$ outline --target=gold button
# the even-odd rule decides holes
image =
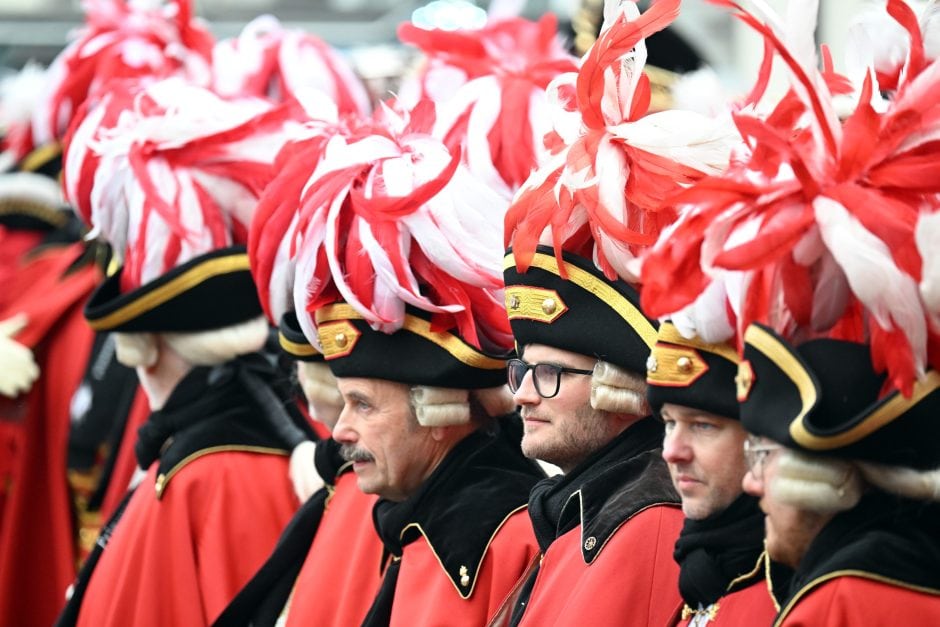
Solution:
[[[517,295],[511,295],[509,301],[509,308],[513,310],[517,310],[521,304],[520,299]]]
[[[460,582],[461,586],[465,587],[469,586],[470,582],[470,578],[468,574],[468,570],[466,566],[461,566],[459,570],[460,576]]]
[[[334,338],[336,343],[337,347],[341,348],[345,348],[348,343],[348,339],[345,333],[337,333]]]
[[[689,357],[683,356],[679,357],[676,363],[678,370],[683,373],[687,373],[691,372],[693,366],[692,361]]]
[[[657,372],[658,366],[658,362],[654,355],[650,355],[646,362],[646,368],[649,373],[653,373]]]
[[[590,536],[585,540],[584,545],[584,549],[590,551],[595,547],[596,543],[596,539],[594,536]]]
[[[554,298],[546,298],[542,304],[542,309],[545,314],[550,315],[554,313],[557,308],[557,304]]]
[[[166,475],[161,473],[161,474],[157,476],[155,484],[155,489],[157,496],[161,495],[165,485],[166,481]]]

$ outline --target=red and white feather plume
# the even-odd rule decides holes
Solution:
[[[415,81],[402,87],[400,100],[412,104],[423,97],[439,103],[438,135],[456,133],[466,144],[466,159],[469,166],[490,185],[508,186],[514,192],[547,155],[542,139],[552,128],[546,89],[553,79],[563,73],[576,71],[577,61],[565,49],[559,35],[556,16],[547,13],[537,22],[510,16],[492,16],[484,27],[476,30],[427,30],[408,23],[399,26],[398,34],[401,41],[419,48],[426,57],[425,67]]]
[[[846,62],[849,77],[859,77],[859,84],[870,69],[874,69],[875,93],[892,92],[897,89],[913,45],[920,50],[926,60],[931,61],[940,56],[940,6],[933,0],[929,2],[908,2],[913,12],[900,12],[896,9],[886,8],[883,0],[878,7],[872,6],[852,19],[848,29]],[[913,40],[912,19],[917,21],[920,41]]]
[[[332,127],[327,133],[287,148],[283,163],[291,163],[271,186],[262,202],[262,211],[268,212],[274,237],[268,236],[268,225],[251,248],[267,247],[268,253],[255,255],[262,260],[276,250],[273,262],[255,269],[255,276],[268,288],[270,313],[287,306],[279,296],[281,285],[293,283],[293,308],[306,335],[315,341],[316,333],[311,311],[341,299],[353,306],[375,329],[390,333],[403,326],[406,305],[431,313],[433,329],[456,330],[467,341],[485,350],[507,350],[513,343],[503,304],[501,223],[510,199],[480,183],[442,139],[431,134],[437,116],[433,102],[423,101],[411,111],[399,112],[385,106],[372,120]]]
[[[34,112],[34,128],[37,144],[43,144],[62,139],[82,104],[89,100],[93,103],[106,94],[111,80],[159,78],[180,74],[196,84],[207,85],[209,81],[213,37],[201,22],[193,16],[191,0],[81,0],[86,22],[75,38],[54,60],[48,71],[47,97]]]
[[[67,196],[96,235],[108,241],[124,264],[122,291],[133,289],[194,257],[219,248],[247,241],[248,227],[260,195],[274,175],[273,160],[290,135],[291,122],[284,107],[274,107],[263,99],[225,101],[210,91],[173,78],[145,85],[124,85],[125,89],[111,91],[78,125],[67,143],[64,167],[64,185]]]
[[[266,14],[250,22],[238,37],[221,41],[215,46],[212,59],[213,87],[217,93],[226,97],[252,97],[267,98],[277,102],[300,98],[299,94],[307,90],[319,90],[334,102],[341,113],[367,114],[370,109],[369,97],[366,89],[349,64],[339,53],[317,37],[296,29],[285,29],[275,17]]]
[[[649,80],[643,72],[646,60],[645,38],[665,28],[678,16],[679,0],[657,0],[642,15],[633,2],[609,3],[606,28],[584,58],[579,73],[562,75],[549,87],[558,105],[555,114],[555,131],[546,138],[552,154],[547,163],[533,174],[518,193],[506,218],[506,244],[512,246],[519,269],[525,271],[540,240],[552,243],[559,258],[563,249],[593,259],[611,280],[618,275],[629,281],[637,281],[629,263],[642,248],[653,244],[663,228],[675,219],[675,212],[663,202],[671,194],[708,173],[718,172],[726,163],[731,149],[739,140],[728,118],[711,118],[692,112],[669,110],[647,115],[651,96]]]
[[[249,233],[248,252],[252,271],[262,307],[269,319],[276,324],[287,311],[294,309],[294,295],[293,291],[297,251],[295,247],[296,227],[301,208],[310,192],[306,183],[323,155],[327,141],[334,135],[350,136],[354,129],[368,123],[368,119],[355,115],[341,115],[333,102],[320,92],[316,92],[313,99],[303,98],[310,119],[294,130],[291,140],[282,148],[275,161],[276,176],[266,188],[260,199],[252,221]]]
[[[722,325],[706,318],[718,311],[742,331],[753,321],[763,322],[794,341],[823,336],[869,342],[874,367],[888,372],[891,385],[908,393],[927,365],[940,366],[940,326],[936,325],[940,263],[936,257],[940,235],[936,217],[940,187],[940,63],[925,61],[916,16],[901,0],[888,0],[888,10],[908,32],[911,44],[895,94],[881,113],[871,105],[875,71],[871,71],[864,81],[856,110],[842,123],[835,113],[828,63],[819,69],[812,44],[791,45],[767,16],[749,12],[732,2],[719,0],[765,39],[789,72],[792,88],[765,118],[740,112],[734,117],[751,151],[722,175],[704,179],[674,199],[684,213],[646,257],[643,264],[643,307],[652,316],[685,316],[692,328],[719,329]],[[796,14],[816,16],[815,1],[797,3]],[[717,298],[725,298],[726,307],[699,307],[703,298]]]

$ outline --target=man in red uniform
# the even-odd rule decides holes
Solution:
[[[747,473],[742,484],[765,512],[766,551],[771,559],[795,569],[789,584],[772,587],[781,607],[774,626],[934,625],[940,620],[940,482],[937,414],[940,407],[940,315],[938,250],[940,181],[930,176],[912,186],[908,177],[912,154],[918,163],[939,163],[933,100],[918,97],[940,86],[937,63],[927,64],[916,17],[905,2],[890,0],[887,10],[910,34],[895,97],[872,106],[883,89],[872,70],[859,88],[857,107],[843,122],[836,114],[837,83],[811,61],[807,49],[765,28],[768,15],[735,8],[781,58],[805,60],[786,64],[795,87],[764,117],[753,117],[739,127],[754,150],[730,163],[725,173],[690,187],[681,220],[644,261],[644,306],[655,316],[681,312],[692,326],[722,337],[740,336],[743,350],[736,379],[741,423],[754,436],[746,441]],[[755,94],[759,98],[766,76],[760,77]]]
[[[371,514],[385,557],[350,565],[343,546],[326,548],[317,582],[326,581],[332,562],[344,578],[352,568],[381,573],[381,584],[360,621],[365,625],[484,625],[538,552],[525,509],[529,491],[544,474],[520,453],[518,420],[506,388],[506,359],[513,342],[502,304],[501,224],[510,196],[484,184],[463,162],[453,135],[435,136],[438,105],[424,100],[411,110],[389,105],[374,120],[330,129],[325,141],[312,143],[307,163],[311,170],[294,174],[296,199],[277,199],[289,214],[270,217],[269,224],[286,224],[287,236],[267,247],[274,261],[284,259],[294,284],[276,302],[290,300],[305,336],[322,354],[341,392],[344,406],[332,433],[362,492],[380,497]],[[358,609],[365,591],[329,584],[322,589],[298,577],[287,620],[298,603],[321,603],[320,611],[342,613],[347,602]],[[323,523],[331,517],[328,504]]]
[[[799,626],[828,625],[935,624],[940,618],[940,545],[936,532],[940,517],[936,418],[940,409],[940,373],[931,369],[915,386],[909,399],[897,390],[881,396],[886,376],[873,370],[866,343],[821,338],[794,346],[763,325],[753,325],[747,330],[744,358],[750,366],[747,395],[741,407],[742,422],[749,431],[760,436],[748,441],[749,470],[743,487],[759,499],[766,516],[766,546],[770,557],[796,569],[789,586],[777,588],[782,607],[773,625]]]
[[[661,452],[662,424],[649,414],[641,374],[657,329],[638,309],[636,292],[623,281],[606,279],[590,261],[567,253],[559,265],[548,247],[539,247],[526,274],[517,271],[511,255],[506,258],[507,308],[522,359],[510,361],[509,380],[524,421],[523,453],[559,466],[565,474],[539,483],[530,496],[529,510],[543,556],[538,571],[528,579],[513,612],[514,625],[559,625],[580,622],[598,625],[665,624],[679,601],[676,585],[678,570],[671,553],[683,519]],[[574,280],[561,279],[559,268]]]
[[[261,351],[269,336],[243,244],[247,231],[246,195],[273,176],[273,151],[277,151],[281,122],[264,116],[272,111],[237,101],[222,101],[204,89],[172,80],[118,88],[80,123],[65,159],[65,171],[83,170],[90,179],[70,188],[75,206],[90,208],[84,217],[114,248],[123,265],[96,290],[84,312],[93,329],[115,333],[118,360],[136,370],[152,411],[138,433],[135,451],[138,464],[147,473],[101,532],[96,547],[81,572],[59,624],[104,625],[202,625],[211,623],[264,561],[298,504],[288,476],[288,454],[298,440],[289,392],[284,388],[282,374]],[[203,125],[203,104],[212,110],[214,128]],[[114,190],[115,194],[81,196],[93,188]],[[247,138],[260,140],[265,149],[240,143]],[[161,184],[155,185],[148,175],[159,170]],[[183,124],[178,116],[196,116]],[[117,122],[125,133],[113,132]],[[230,185],[244,191],[233,195]],[[126,108],[130,102],[147,106]]]
[[[659,326],[657,342],[647,363],[648,400],[665,424],[663,452],[673,483],[681,498],[686,521],[675,547],[674,556],[680,567],[678,586],[684,602],[672,624],[689,625],[722,624],[726,625],[769,624],[778,611],[765,581],[764,518],[755,498],[742,492],[741,482],[747,470],[742,449],[746,434],[739,420],[735,383],[739,356],[729,342],[709,343],[696,336],[686,337],[669,321]]]
[[[703,117],[676,111],[649,113],[650,85],[642,71],[646,56],[645,38],[664,28],[678,13],[678,1],[653,2],[643,14],[633,2],[621,2],[605,19],[605,28],[583,60],[577,76],[567,75],[555,81],[559,100],[554,133],[546,137],[553,154],[524,184],[507,214],[504,237],[511,248],[504,261],[506,307],[521,359],[510,362],[510,383],[524,420],[523,453],[559,466],[565,474],[541,483],[531,493],[529,508],[543,555],[538,571],[528,576],[511,608],[507,605],[499,618],[520,625],[666,625],[679,601],[672,550],[682,522],[679,502],[661,454],[662,425],[652,416],[645,397],[646,360],[656,338],[656,324],[639,309],[640,282],[633,261],[676,215],[663,199],[717,166],[728,153],[730,133]],[[686,132],[692,128],[704,131],[693,138]]]

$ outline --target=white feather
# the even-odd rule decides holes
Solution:
[[[940,325],[940,212],[923,212],[919,217],[915,232],[915,239],[918,251],[922,259],[921,279],[919,287],[921,296],[928,312],[936,324]]]
[[[912,278],[897,267],[886,244],[868,230],[838,202],[824,196],[818,196],[812,203],[823,240],[845,274],[853,292],[865,306],[881,327],[888,330],[899,329],[907,338],[913,352],[916,371],[919,375],[923,373],[926,356],[927,327],[917,285]]]

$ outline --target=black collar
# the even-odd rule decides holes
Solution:
[[[580,524],[582,528],[582,558],[590,564],[599,554],[615,531],[634,515],[651,506],[663,504],[678,506],[679,501],[661,454],[663,426],[651,416],[637,422],[566,475],[543,480],[533,489],[530,501],[530,515],[543,554],[552,542]]]
[[[788,593],[782,604],[783,609],[777,619],[778,623],[802,597],[814,588],[844,572],[853,576],[884,581],[899,587],[940,595],[940,537],[937,533],[940,521],[940,504],[908,500],[878,491],[871,491],[855,507],[834,517],[812,542],[792,578]]]
[[[286,455],[292,446],[279,431],[273,419],[264,414],[267,410],[246,390],[240,377],[241,369],[248,367],[249,357],[243,357],[223,365],[210,368],[198,367],[189,372],[174,389],[163,409],[152,413],[145,424],[140,427],[135,451],[141,467],[146,468],[159,459],[155,490],[160,499],[171,478],[188,463],[205,454],[222,451],[246,451]]]
[[[388,553],[400,558],[404,546],[423,535],[462,598],[469,598],[473,592],[482,563],[492,538],[510,515],[525,507],[530,489],[543,475],[536,465],[522,456],[518,439],[512,436],[508,430],[497,427],[490,431],[476,431],[457,444],[414,495],[402,502],[378,501],[373,513],[377,531]]]

